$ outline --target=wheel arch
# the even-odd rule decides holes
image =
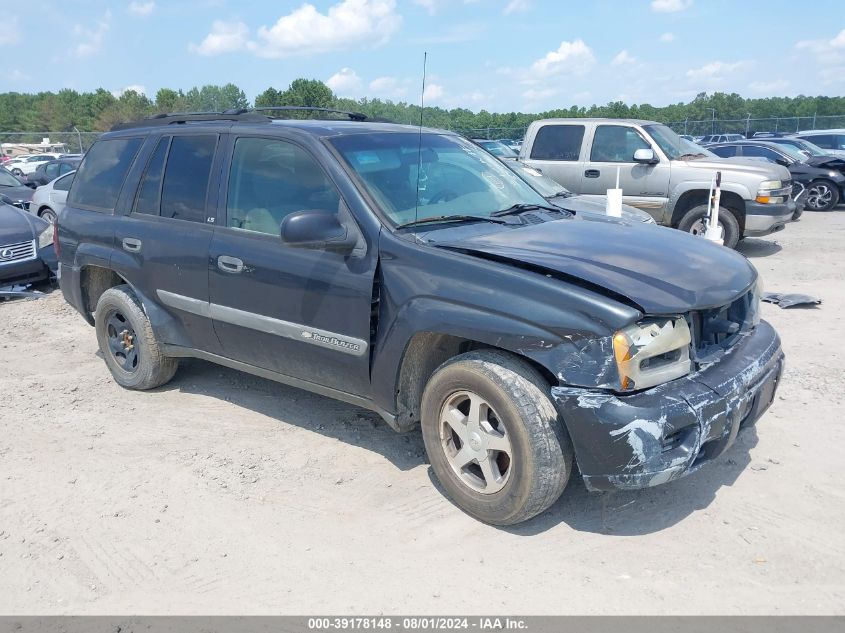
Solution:
[[[691,189],[681,194],[675,204],[670,223],[673,228],[677,228],[685,214],[691,209],[702,204],[707,204],[708,200],[709,191],[704,189]],[[720,196],[720,206],[723,206],[731,211],[739,224],[741,231],[744,231],[745,223],[745,201],[741,194],[734,191],[723,189]]]

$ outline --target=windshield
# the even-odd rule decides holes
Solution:
[[[569,194],[570,192],[550,177],[545,175],[539,170],[516,161],[507,161],[505,164],[513,171],[530,185],[545,198],[550,198]]]
[[[801,152],[798,148],[790,145],[781,144],[777,146],[781,151],[789,155],[789,156],[797,161],[802,162],[806,161],[807,156]]]
[[[712,156],[712,154],[706,153],[704,149],[682,138],[667,126],[660,124],[651,124],[643,126],[667,157],[671,160],[675,160],[685,155],[699,153]]]
[[[329,140],[393,223],[402,224],[425,218],[452,215],[466,215],[490,217],[491,213],[519,204],[546,204],[544,198],[495,158],[472,143],[455,135],[413,132],[360,134],[339,136]]]
[[[775,142],[779,145],[784,146],[790,146],[807,152],[812,156],[822,156],[826,155],[826,152],[816,145],[807,141],[780,141],[776,140]]]
[[[497,157],[506,157],[515,158],[519,156],[514,150],[499,141],[479,140],[477,143],[482,147],[492,154]]]

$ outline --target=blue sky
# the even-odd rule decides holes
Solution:
[[[534,111],[617,100],[658,105],[689,100],[702,91],[735,91],[744,96],[845,95],[845,11],[841,0],[815,0],[810,11],[791,0],[355,0],[268,1],[204,0],[65,1],[43,0],[36,11],[22,10],[0,23],[0,91],[91,90],[99,86],[117,92],[132,86],[153,97],[160,86],[187,89],[197,84],[234,82],[251,98],[269,86],[283,88],[299,76],[323,79],[340,95],[418,101],[423,50],[429,53],[427,104],[495,111]]]

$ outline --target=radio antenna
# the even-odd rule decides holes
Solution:
[[[414,221],[418,220],[419,197],[421,168],[422,168],[421,159],[422,131],[423,124],[424,98],[426,77],[427,55],[427,50],[424,55],[422,79],[422,83],[420,103],[419,130],[418,135],[418,160],[416,180],[415,212]]]

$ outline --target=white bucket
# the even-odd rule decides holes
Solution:
[[[619,188],[607,189],[607,194],[606,215],[613,217],[621,217],[622,205],[622,198],[623,190]]]

